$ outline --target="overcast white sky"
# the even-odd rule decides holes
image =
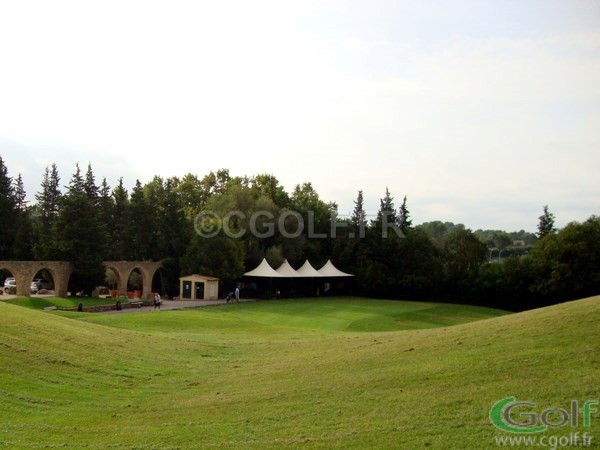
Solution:
[[[84,167],[91,162],[98,180],[105,176],[112,187],[121,175],[129,188],[139,179],[144,183],[157,174],[166,177],[229,168],[232,175],[274,174],[289,192],[297,184],[310,180],[325,201],[337,201],[341,213],[350,213],[359,188],[364,191],[368,212],[375,213],[387,186],[399,205],[405,194],[415,223],[433,220],[463,222],[467,227],[534,231],[543,205],[548,204],[559,226],[600,213],[600,2],[595,0],[485,1],[206,1],[0,1],[0,152],[12,176],[22,173],[30,200],[38,190],[45,167],[55,161],[66,185],[78,161]]]

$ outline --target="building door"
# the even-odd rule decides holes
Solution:
[[[196,282],[195,285],[195,298],[200,300],[203,299],[204,299],[204,283],[202,282]]]
[[[185,281],[184,279],[183,284],[183,288],[182,297],[184,298],[191,299],[192,289],[192,281]]]

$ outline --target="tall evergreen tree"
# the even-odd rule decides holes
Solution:
[[[19,174],[14,184],[14,192],[16,213],[15,220],[15,236],[12,253],[12,257],[17,260],[29,260],[33,259],[33,248],[32,244],[34,240],[33,228],[31,221],[31,214],[27,207],[26,193],[21,174]]]
[[[358,231],[362,233],[360,237],[363,237],[364,230],[366,226],[366,213],[364,207],[363,191],[359,189],[358,193],[357,198],[354,202],[354,207],[352,215],[350,222],[354,231]]]
[[[400,206],[397,218],[398,224],[402,232],[406,235],[412,226],[412,221],[410,218],[410,214],[407,205],[407,197],[405,194],[402,205]]]
[[[56,164],[52,164],[51,169],[46,166],[41,185],[41,191],[35,195],[37,202],[37,209],[40,215],[36,232],[36,243],[34,246],[34,255],[36,259],[43,260],[51,260],[59,258],[58,230],[56,228],[56,221],[59,214],[62,195],[60,188],[60,178]]]
[[[111,194],[110,187],[104,177],[101,184],[98,188],[98,198],[97,202],[101,228],[102,228],[103,241],[107,243],[103,250],[103,259],[108,260],[110,253],[110,237],[109,226],[111,226],[110,218],[112,217],[113,209],[113,200]]]
[[[98,189],[98,204],[101,216],[103,220],[109,219],[112,213],[113,205],[114,205],[110,187],[107,182],[105,177],[102,182]]]
[[[90,162],[88,165],[84,182],[84,189],[86,194],[91,202],[96,205],[98,200],[98,188],[95,183],[95,178],[92,167]]]
[[[538,230],[537,235],[540,239],[547,235],[555,232],[556,230],[554,225],[555,221],[554,213],[549,212],[548,205],[543,206],[543,214],[539,217]]]
[[[113,189],[112,196],[112,202],[113,204],[112,211],[109,216],[110,226],[108,230],[109,239],[107,247],[108,255],[107,260],[122,260],[127,259],[128,250],[127,245],[128,222],[129,216],[129,195],[123,184],[123,178],[119,178],[117,186]]]
[[[22,175],[19,173],[16,180],[14,182],[14,187],[13,187],[15,203],[15,208],[20,211],[25,211],[27,208],[26,192],[24,186]]]
[[[16,216],[15,194],[12,180],[8,175],[8,170],[1,156],[0,157],[0,259],[7,260],[12,258],[12,249],[15,235],[14,231]]]
[[[368,285],[368,292],[372,295],[379,295],[389,298],[398,296],[398,279],[396,273],[397,267],[396,258],[399,253],[401,231],[397,224],[397,217],[393,200],[388,188],[386,187],[385,196],[380,199],[380,207],[376,217],[367,231],[366,240],[359,250],[356,258],[361,261],[361,266],[357,272],[358,283]]]
[[[372,224],[372,228],[383,237],[387,237],[389,235],[390,229],[397,227],[398,218],[396,214],[393,198],[390,193],[388,188],[386,186],[385,196],[380,199],[380,207],[376,217]]]
[[[160,258],[169,257],[178,257],[183,254],[191,238],[192,226],[185,220],[183,205],[177,194],[177,178],[169,178],[164,181],[164,187],[160,217],[158,217],[157,223],[162,242]]]
[[[51,169],[46,167],[41,186],[42,190],[35,195],[42,218],[52,219],[56,218],[59,212],[59,207],[61,195],[60,186],[60,178],[56,164],[52,164]]]
[[[61,212],[57,220],[59,235],[59,241],[62,259],[73,262],[74,271],[71,277],[69,288],[73,291],[82,291],[88,294],[97,286],[104,282],[105,274],[103,263],[103,251],[106,244],[101,224],[99,211],[95,200],[91,194],[93,190],[89,182],[93,176],[90,168],[85,179],[81,176],[79,165],[76,165],[76,171],[73,175],[69,184],[67,192],[61,201]]]
[[[127,212],[127,226],[125,236],[126,259],[137,260],[146,260],[150,259],[153,252],[154,241],[155,215],[153,209],[154,205],[148,204],[145,197],[143,187],[140,181],[136,179],[136,183],[132,191]]]
[[[152,180],[144,185],[142,190],[146,207],[144,213],[148,216],[149,225],[145,230],[148,241],[153,244],[147,248],[145,259],[160,260],[163,252],[166,247],[166,243],[169,237],[164,231],[162,226],[165,219],[165,194],[164,181],[162,177],[155,175]]]

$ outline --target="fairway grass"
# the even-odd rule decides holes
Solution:
[[[455,305],[349,299],[258,302],[188,310],[109,315],[38,311],[0,302],[0,445],[9,448],[64,447],[69,448],[264,448],[287,447],[322,448],[497,448],[494,438],[503,434],[489,422],[488,411],[495,402],[511,395],[539,404],[540,408],[567,407],[573,398],[582,401],[599,398],[600,340],[600,296],[522,313],[505,315],[499,311]],[[600,439],[600,417],[595,415],[587,432]],[[547,433],[567,434],[572,430],[556,428]]]
[[[77,308],[80,302],[84,307],[100,305],[114,304],[115,300],[103,298],[73,297],[68,297],[38,296],[24,297],[19,296],[9,300],[2,300],[6,303],[34,309],[42,309],[54,306],[58,308]],[[126,300],[122,300],[124,303]]]

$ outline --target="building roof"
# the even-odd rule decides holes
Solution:
[[[338,269],[332,264],[330,260],[328,260],[324,266],[320,269],[319,268],[318,272],[321,276],[328,277],[349,277],[354,276],[354,275],[343,272]]]
[[[338,269],[329,260],[318,272],[307,259],[302,266],[295,271],[286,259],[275,271],[268,263],[264,257],[260,264],[254,269],[244,274],[245,276],[283,278],[311,278],[334,277],[350,277],[354,275],[343,272]]]
[[[300,277],[321,277],[322,275],[312,266],[308,260],[306,260],[304,264],[296,271],[297,275],[295,276]]]
[[[196,274],[193,274],[189,275],[183,276],[179,278],[180,280],[191,281],[219,281],[219,278],[212,276],[208,276]]]
[[[248,272],[244,273],[244,276],[265,277],[269,277],[280,278],[284,276],[273,269],[266,260],[264,257],[260,264],[254,269]]]
[[[280,275],[287,277],[297,277],[298,275],[296,270],[291,266],[287,260],[286,258],[284,261],[276,270]]]

